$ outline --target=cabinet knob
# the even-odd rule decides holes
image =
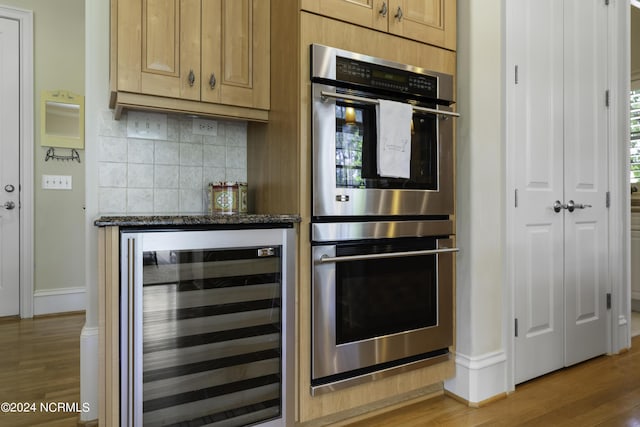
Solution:
[[[403,17],[403,12],[401,8],[402,7],[398,7],[397,11],[395,15],[395,18],[399,21],[401,21]]]
[[[216,84],[216,78],[214,73],[212,73],[210,77],[209,82],[211,89],[214,89]]]
[[[195,82],[195,75],[193,70],[190,70],[188,77],[189,86],[193,86]]]
[[[387,6],[386,1],[383,1],[381,8],[379,11],[379,13],[382,17],[386,17],[388,12],[388,10]]]

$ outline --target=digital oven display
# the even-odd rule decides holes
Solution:
[[[395,74],[386,72],[379,70],[373,70],[372,75],[373,78],[383,80],[400,83],[405,83],[406,85],[407,79],[406,75]]]
[[[433,76],[411,72],[391,67],[337,56],[336,59],[336,80],[356,84],[369,88],[389,90],[398,92],[411,93],[432,98],[437,98],[437,78]]]

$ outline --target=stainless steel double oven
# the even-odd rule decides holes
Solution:
[[[454,212],[454,154],[453,129],[453,76],[321,45],[311,45],[312,125],[312,217],[311,221],[312,259],[312,394],[320,393],[448,359],[453,339],[453,277],[455,245],[454,228],[451,216]],[[379,127],[384,118],[376,107],[382,100],[411,105],[413,112],[408,123],[396,124],[409,127],[410,151],[406,159],[404,178],[380,174]]]

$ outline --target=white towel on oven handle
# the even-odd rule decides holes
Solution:
[[[377,172],[382,177],[409,178],[410,174],[411,150],[411,123],[413,112],[411,104],[379,99],[376,109],[377,119]]]

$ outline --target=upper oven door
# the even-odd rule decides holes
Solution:
[[[411,143],[410,175],[409,179],[381,177],[377,172],[376,100],[360,93],[355,96],[345,90],[324,84],[312,83],[313,209],[313,217],[341,216],[449,215],[453,213],[454,188],[453,181],[453,121],[447,116],[414,109]],[[452,111],[449,107],[438,105],[432,107],[444,113]]]

